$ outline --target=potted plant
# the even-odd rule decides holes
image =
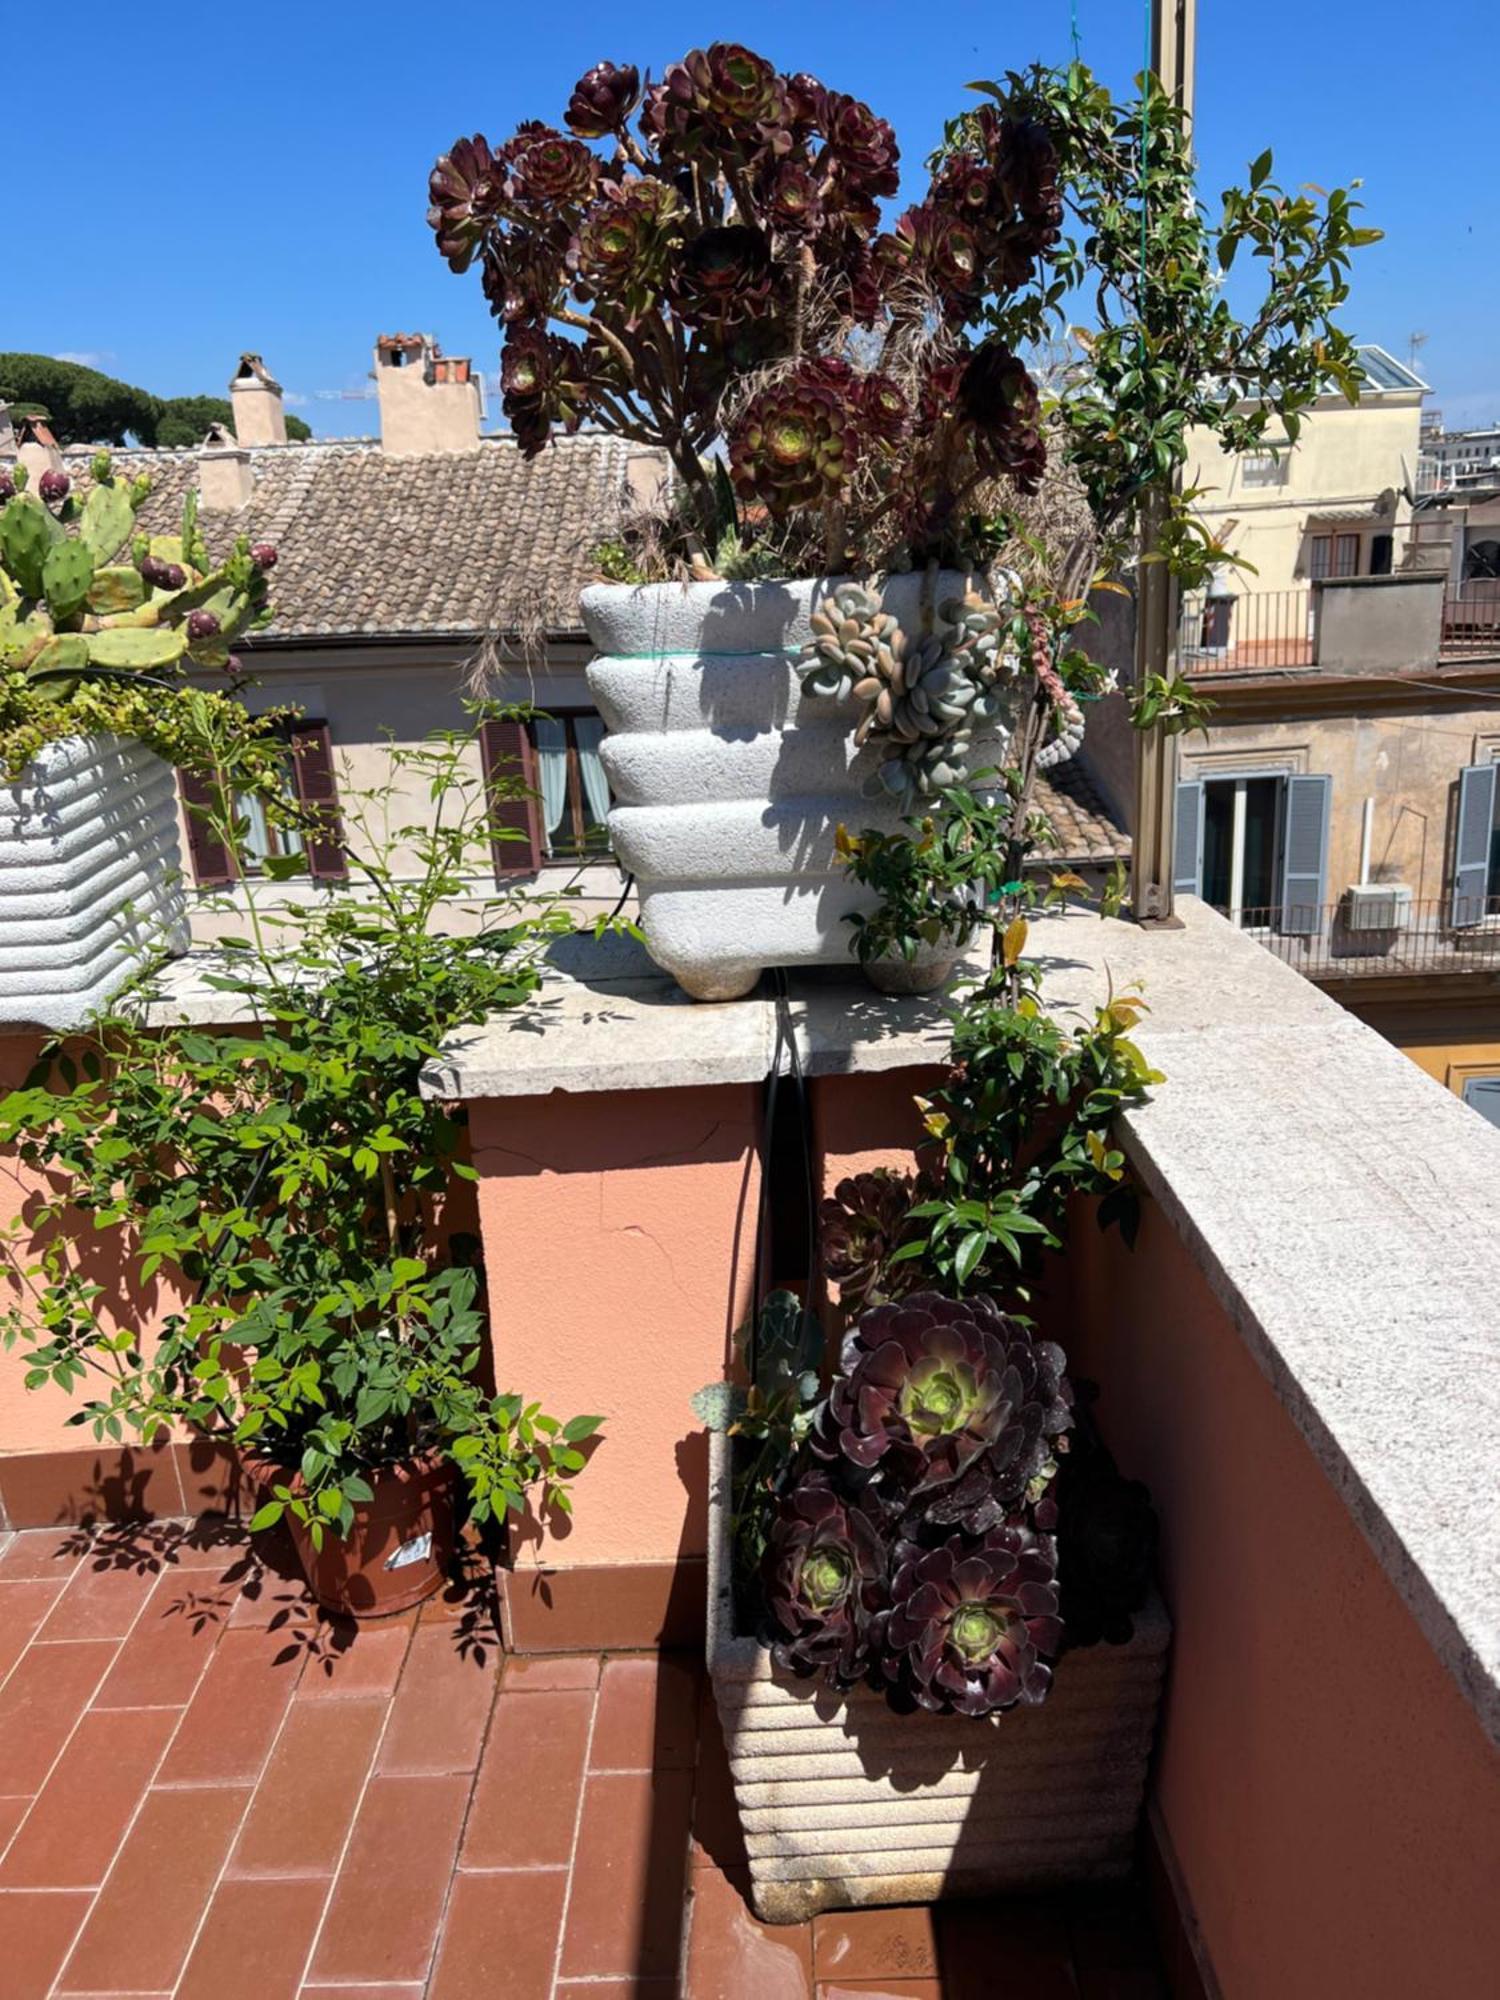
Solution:
[[[353,880],[348,893],[300,907],[261,908],[248,881],[250,926],[209,977],[227,995],[229,1026],[146,1027],[130,995],[83,1043],[51,1048],[29,1082],[0,1103],[0,1140],[44,1178],[46,1193],[14,1230],[9,1247],[19,1295],[0,1325],[24,1357],[27,1383],[88,1392],[75,1417],[103,1441],[187,1431],[218,1446],[245,1470],[256,1496],[251,1528],[287,1526],[322,1604],[357,1617],[398,1610],[438,1588],[451,1557],[459,1495],[480,1523],[521,1508],[528,1493],[564,1511],[598,1418],[561,1421],[484,1383],[484,1323],[473,1235],[466,1227],[463,1113],[421,1096],[419,1074],[450,1030],[520,1001],[536,986],[539,949],[568,920],[558,907],[489,899],[471,936],[442,935],[434,917],[493,838],[487,796],[468,742],[445,737],[422,749],[395,749],[390,783],[371,793],[346,793],[344,823],[315,830],[345,843]],[[92,1274],[101,1244],[127,1279],[125,1298],[166,1304],[122,1325]],[[216,837],[237,846],[246,829],[224,774],[206,811]],[[397,800],[441,796],[445,809],[435,825],[401,826]],[[299,872],[298,855],[267,864],[276,879]],[[80,1211],[93,1217],[86,1244],[74,1224]]]
[[[748,1388],[705,1392],[698,1409],[711,1428],[709,1664],[745,1832],[756,1911],[768,1922],[799,1922],[822,1908],[1030,1890],[1129,1871],[1171,1634],[1153,1583],[1154,1520],[1144,1488],[1120,1477],[1067,1376],[1064,1353],[1025,1317],[1040,1251],[1063,1249],[1069,1196],[1098,1197],[1101,1221],[1132,1227],[1131,1191],[1108,1133],[1115,1114],[1159,1080],[1129,1036],[1141,1002],[1118,994],[1088,1023],[1058,1021],[1042,1005],[1038,968],[1023,957],[1029,909],[1064,892],[1027,877],[1007,841],[1001,894],[963,905],[994,946],[993,963],[956,1002],[949,1071],[922,1107],[929,1141],[915,1174],[874,1171],[843,1181],[821,1206],[820,1257],[849,1324],[826,1384],[821,1323],[790,1294],[772,1295],[744,1346]],[[943,896],[983,884],[995,859],[982,834],[966,849],[976,871],[940,870]],[[982,826],[989,810],[961,795],[953,822]]]
[[[80,500],[66,472],[45,470],[31,493],[24,465],[0,471],[0,1020],[61,1028],[82,1024],[155,951],[181,952],[188,946],[172,765],[201,766],[213,738],[220,758],[235,750],[244,789],[255,789],[266,770],[265,722],[253,723],[227,691],[192,691],[172,678],[188,666],[226,667],[232,638],[266,620],[266,579],[276,552],[241,541],[223,564],[212,561],[196,523],[196,496],[189,494],[179,536],[150,538],[135,531],[136,514],[150,487],[144,476],[125,484],[104,451],[94,457],[88,495]]]
[[[621,581],[585,590],[583,616],[599,653],[588,679],[609,731],[601,751],[616,803],[609,820],[615,853],[635,877],[647,947],[697,998],[745,993],[765,966],[847,959],[846,913],[873,901],[838,864],[835,828],[856,813],[893,829],[910,802],[1000,758],[1020,672],[1010,628],[1012,578],[989,572],[976,522],[998,490],[1034,491],[1045,463],[1037,388],[1006,336],[974,333],[985,296],[1021,285],[1057,233],[1056,157],[1045,132],[1030,122],[987,133],[986,148],[938,171],[923,202],[883,230],[881,206],[898,188],[898,151],[892,128],[860,101],[730,43],[692,52],[643,91],[635,67],[600,63],[578,82],[559,130],[530,123],[496,149],[480,136],[458,142],[433,170],[431,222],[451,267],[479,266],[489,304],[505,326],[503,406],[524,453],[588,419],[665,452],[677,487],[660,582],[623,557]]]
[[[1172,482],[1195,424],[1235,452],[1264,442],[1273,423],[1294,441],[1301,412],[1331,383],[1357,395],[1355,350],[1332,314],[1347,294],[1348,252],[1379,233],[1357,227],[1349,193],[1285,196],[1263,156],[1212,230],[1197,203],[1183,118],[1150,76],[1140,102],[1116,105],[1081,63],[979,86],[991,101],[950,124],[922,199],[885,226],[900,164],[892,127],[865,104],[734,43],[693,51],[643,89],[635,66],[601,62],[579,79],[558,128],[532,121],[495,148],[481,135],[458,140],[432,171],[430,223],[453,270],[475,266],[504,333],[504,411],[525,454],[587,420],[666,455],[675,507],[609,543],[606,582],[584,591],[583,616],[599,653],[589,683],[609,730],[601,752],[615,797],[610,837],[636,883],[649,950],[695,996],[723,999],[749,990],[762,966],[847,958],[850,916],[876,904],[834,851],[841,821],[891,833],[914,802],[935,813],[950,782],[999,763],[1032,672],[1015,586],[1030,508],[1054,552],[1054,596],[1083,598],[1097,562],[1118,563],[1139,520],[1187,585],[1234,557],[1203,529]],[[1217,290],[1241,242],[1265,261],[1264,297],[1241,322]],[[1048,707],[1049,757],[1077,742],[1082,720],[1061,700]],[[1095,323],[1074,335],[1081,286]],[[1021,357],[1046,353],[1045,390]]]

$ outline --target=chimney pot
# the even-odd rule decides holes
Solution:
[[[247,352],[241,355],[239,365],[229,384],[230,397],[236,440],[242,446],[287,443],[282,385],[271,376],[259,354]]]
[[[249,450],[237,443],[234,437],[222,424],[214,423],[209,429],[200,452],[199,465],[199,495],[204,512],[223,513],[239,512],[249,505],[253,493],[254,479]]]
[[[34,491],[41,476],[48,471],[60,471],[64,469],[63,455],[45,417],[22,412],[12,412],[18,460],[27,470],[29,488]]]
[[[481,410],[480,387],[468,357],[445,357],[436,342],[425,334],[394,334],[377,336],[374,359],[383,452],[392,456],[456,455],[478,451]]]

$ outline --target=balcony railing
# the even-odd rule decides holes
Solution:
[[[1444,598],[1442,649],[1443,655],[1488,654],[1500,650],[1500,580],[1477,580],[1464,586],[1458,595]]]
[[[1453,899],[1411,901],[1377,887],[1363,891],[1358,905],[1349,895],[1336,904],[1288,909],[1246,909],[1230,919],[1279,958],[1316,981],[1500,971],[1500,897],[1458,907],[1457,914],[1466,920],[1456,923]]]
[[[1219,672],[1249,672],[1267,668],[1311,666],[1315,661],[1313,611],[1309,589],[1290,589],[1277,591],[1251,591],[1230,597],[1188,592],[1181,601],[1178,635],[1178,653],[1181,670],[1194,676]]]

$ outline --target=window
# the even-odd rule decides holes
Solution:
[[[1497,766],[1493,761],[1465,767],[1459,774],[1454,853],[1453,891],[1450,920],[1458,928],[1473,926],[1500,910],[1500,785],[1497,781]]]
[[[308,874],[317,881],[345,881],[348,875],[329,728],[323,721],[302,720],[287,726],[286,794],[302,808],[306,830],[276,826],[259,799],[240,795],[235,808],[245,823],[244,852],[239,858],[219,839],[204,814],[212,808],[212,793],[204,780],[188,772],[179,773],[193,877],[198,886],[222,886],[245,874],[252,877],[264,875],[268,858],[296,854],[305,856]]]
[[[580,861],[609,854],[607,819],[611,798],[599,751],[605,725],[596,713],[580,712],[537,717],[529,721],[490,721],[483,726],[481,743],[495,831],[493,850],[497,880],[553,864],[576,866]]]
[[[1173,878],[1176,893],[1198,894],[1238,925],[1275,928],[1289,935],[1314,935],[1323,928],[1326,899],[1326,866],[1331,779],[1321,774],[1283,776],[1249,773],[1186,781],[1177,787]]]
[[[1248,488],[1261,488],[1284,484],[1287,476],[1287,462],[1285,458],[1271,452],[1245,454],[1242,460],[1242,483]]]
[[[1464,1080],[1462,1088],[1462,1101],[1494,1126],[1500,1127],[1500,1075],[1471,1075]]]
[[[608,853],[607,815],[611,796],[598,751],[605,727],[599,715],[582,713],[538,717],[530,724],[541,804],[540,825],[543,862],[577,860]]]
[[[1356,576],[1359,572],[1360,536],[1356,533],[1343,533],[1335,535],[1323,534],[1312,537],[1310,551],[1310,575],[1315,580]]]
[[[1266,923],[1277,900],[1275,881],[1278,832],[1284,781],[1276,777],[1211,780],[1204,784],[1203,866],[1201,895],[1211,906],[1230,915],[1235,922]]]

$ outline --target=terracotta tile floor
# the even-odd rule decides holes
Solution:
[[[1137,1896],[1125,1890],[1019,1903],[831,1914],[799,1928],[760,1927],[745,1903],[745,1869],[717,1725],[695,1660],[632,1655],[503,1660],[483,1580],[462,1580],[420,1613],[359,1630],[318,1619],[287,1562],[259,1558],[234,1529],[153,1528],[0,1534],[0,1990],[5,2000],[168,1995],[195,2000],[751,2000],[939,2000],[1161,2000],[1164,1990]]]

